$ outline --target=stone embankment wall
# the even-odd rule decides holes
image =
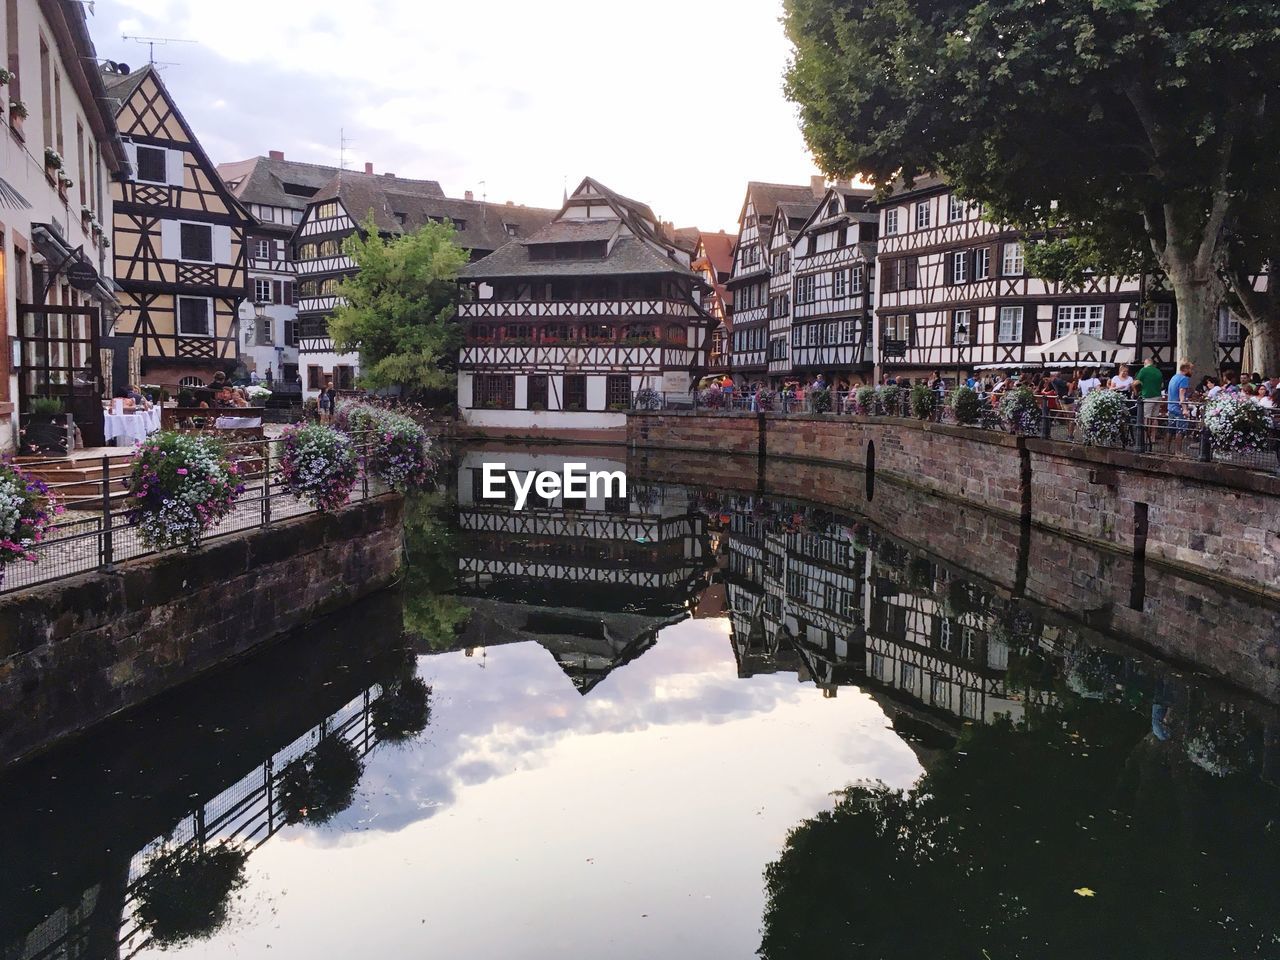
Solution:
[[[347,506],[333,515],[311,515],[214,540],[193,553],[171,552],[122,564],[112,572],[100,571],[0,597],[0,767],[241,655],[276,636],[394,583],[402,563],[403,499],[390,495]]]
[[[1170,566],[1143,563],[1133,556],[1023,523],[1017,518],[942,497],[921,496],[917,487],[881,477],[868,501],[864,473],[821,463],[767,459],[759,472],[756,459],[676,450],[636,449],[628,460],[630,478],[688,484],[727,492],[760,493],[826,505],[865,517],[870,523],[936,558],[964,579],[976,579],[1009,598],[1024,598],[1058,614],[1075,628],[1090,628],[1182,663],[1193,665],[1274,702],[1280,702],[1280,607],[1259,600],[1257,593],[1232,588],[1207,577],[1186,574]]]
[[[632,414],[628,422],[628,443],[631,448],[735,453],[757,452],[769,459],[843,465],[900,481],[959,504],[978,507],[1129,554],[1140,552],[1145,556],[1280,599],[1280,477],[1221,464],[1186,461],[904,419],[664,412]]]

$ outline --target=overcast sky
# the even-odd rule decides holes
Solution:
[[[337,164],[341,129],[346,131],[350,167],[439,180],[450,197],[469,189],[492,200],[558,207],[566,180],[571,189],[585,174],[652,206],[657,214],[678,224],[734,231],[747,179],[803,183],[816,171],[780,86],[789,48],[780,24],[781,0],[654,0],[628,5],[593,0],[98,0],[90,25],[100,55],[140,66],[148,59],[147,47],[120,38],[125,34],[196,40],[155,47],[167,84],[215,163],[281,150],[291,159]]]

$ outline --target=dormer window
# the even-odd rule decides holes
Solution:
[[[531,244],[527,247],[530,260],[544,261],[549,260],[575,260],[604,259],[607,253],[606,240],[574,242]]]
[[[394,212],[393,215],[397,223],[403,227],[407,221],[407,214],[403,212]]]
[[[828,205],[827,212],[827,217],[834,217],[840,215],[840,208],[839,199],[833,198]]]
[[[519,236],[519,228],[517,224],[511,223],[505,223],[503,224],[506,234],[510,237],[515,237]]]

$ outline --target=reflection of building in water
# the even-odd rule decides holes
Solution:
[[[227,841],[251,850],[263,844],[291,820],[281,801],[281,774],[287,767],[326,740],[338,739],[350,746],[357,757],[364,758],[377,743],[373,715],[383,689],[376,684],[197,807],[130,857],[125,850],[113,874],[81,893],[77,901],[63,905],[18,940],[0,946],[0,956],[7,960],[103,960],[107,957],[133,957],[147,947],[150,935],[137,921],[138,891],[152,856],[167,845],[170,849],[187,847],[202,850]]]
[[[459,468],[458,503],[463,542],[459,562],[459,583],[463,592],[533,602],[550,600],[561,606],[566,589],[587,600],[588,609],[686,608],[709,563],[705,516],[692,508],[688,493],[682,489],[633,485],[624,496],[605,497],[603,485],[587,500],[543,499],[532,494],[522,510],[514,510],[514,494],[503,501],[483,500],[483,462],[504,462],[508,470],[520,472],[551,470],[559,474],[566,462],[585,464],[588,471],[625,472],[625,463],[593,457],[572,457],[517,453],[469,452]]]
[[[635,659],[653,645],[659,628],[693,612],[703,597],[711,558],[705,516],[693,508],[689,493],[682,488],[633,485],[624,496],[606,496],[603,487],[585,500],[543,499],[532,495],[521,511],[514,510],[514,494],[501,501],[483,499],[483,464],[502,462],[507,470],[522,472],[549,470],[560,473],[565,463],[585,464],[586,471],[626,472],[622,462],[594,457],[554,456],[509,452],[472,452],[464,455],[457,478],[460,542],[458,589],[474,612],[460,642],[469,647],[528,641],[538,642],[552,654],[580,692],[586,694],[613,670]]]
[[[998,616],[981,605],[959,603],[971,588],[958,589],[929,562],[919,559],[908,562],[907,554],[892,541],[880,536],[882,559],[868,549],[869,537],[825,511],[743,497],[734,506],[727,545],[729,614],[732,642],[740,676],[794,670],[802,681],[810,679],[830,697],[843,685],[866,683],[945,719],[990,721],[1002,713],[1019,720],[1024,712],[1023,693],[1011,691],[1007,679],[1010,649]]]

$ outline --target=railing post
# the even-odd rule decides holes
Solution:
[[[368,432],[366,431],[363,454],[360,458],[361,483],[362,493],[362,500],[369,500],[368,464],[367,466],[369,447],[369,443],[367,438]]]
[[[1145,432],[1145,401],[1142,397],[1135,401],[1136,405],[1135,416],[1134,420],[1135,424],[1135,441],[1137,452],[1142,453],[1147,452],[1148,447]]]
[[[1210,462],[1213,460],[1212,449],[1209,432],[1206,424],[1202,417],[1200,425],[1200,441],[1199,460],[1202,462]]]
[[[1041,403],[1040,434],[1043,439],[1050,439],[1052,435],[1052,424],[1050,418],[1050,405],[1048,396],[1041,396]]]
[[[113,533],[113,523],[111,509],[111,492],[110,457],[106,455],[102,456],[101,478],[102,506],[101,565],[103,569],[110,570],[114,564]]]
[[[272,520],[271,505],[271,441],[264,438],[263,445],[262,503],[261,523],[264,527],[269,526]]]

